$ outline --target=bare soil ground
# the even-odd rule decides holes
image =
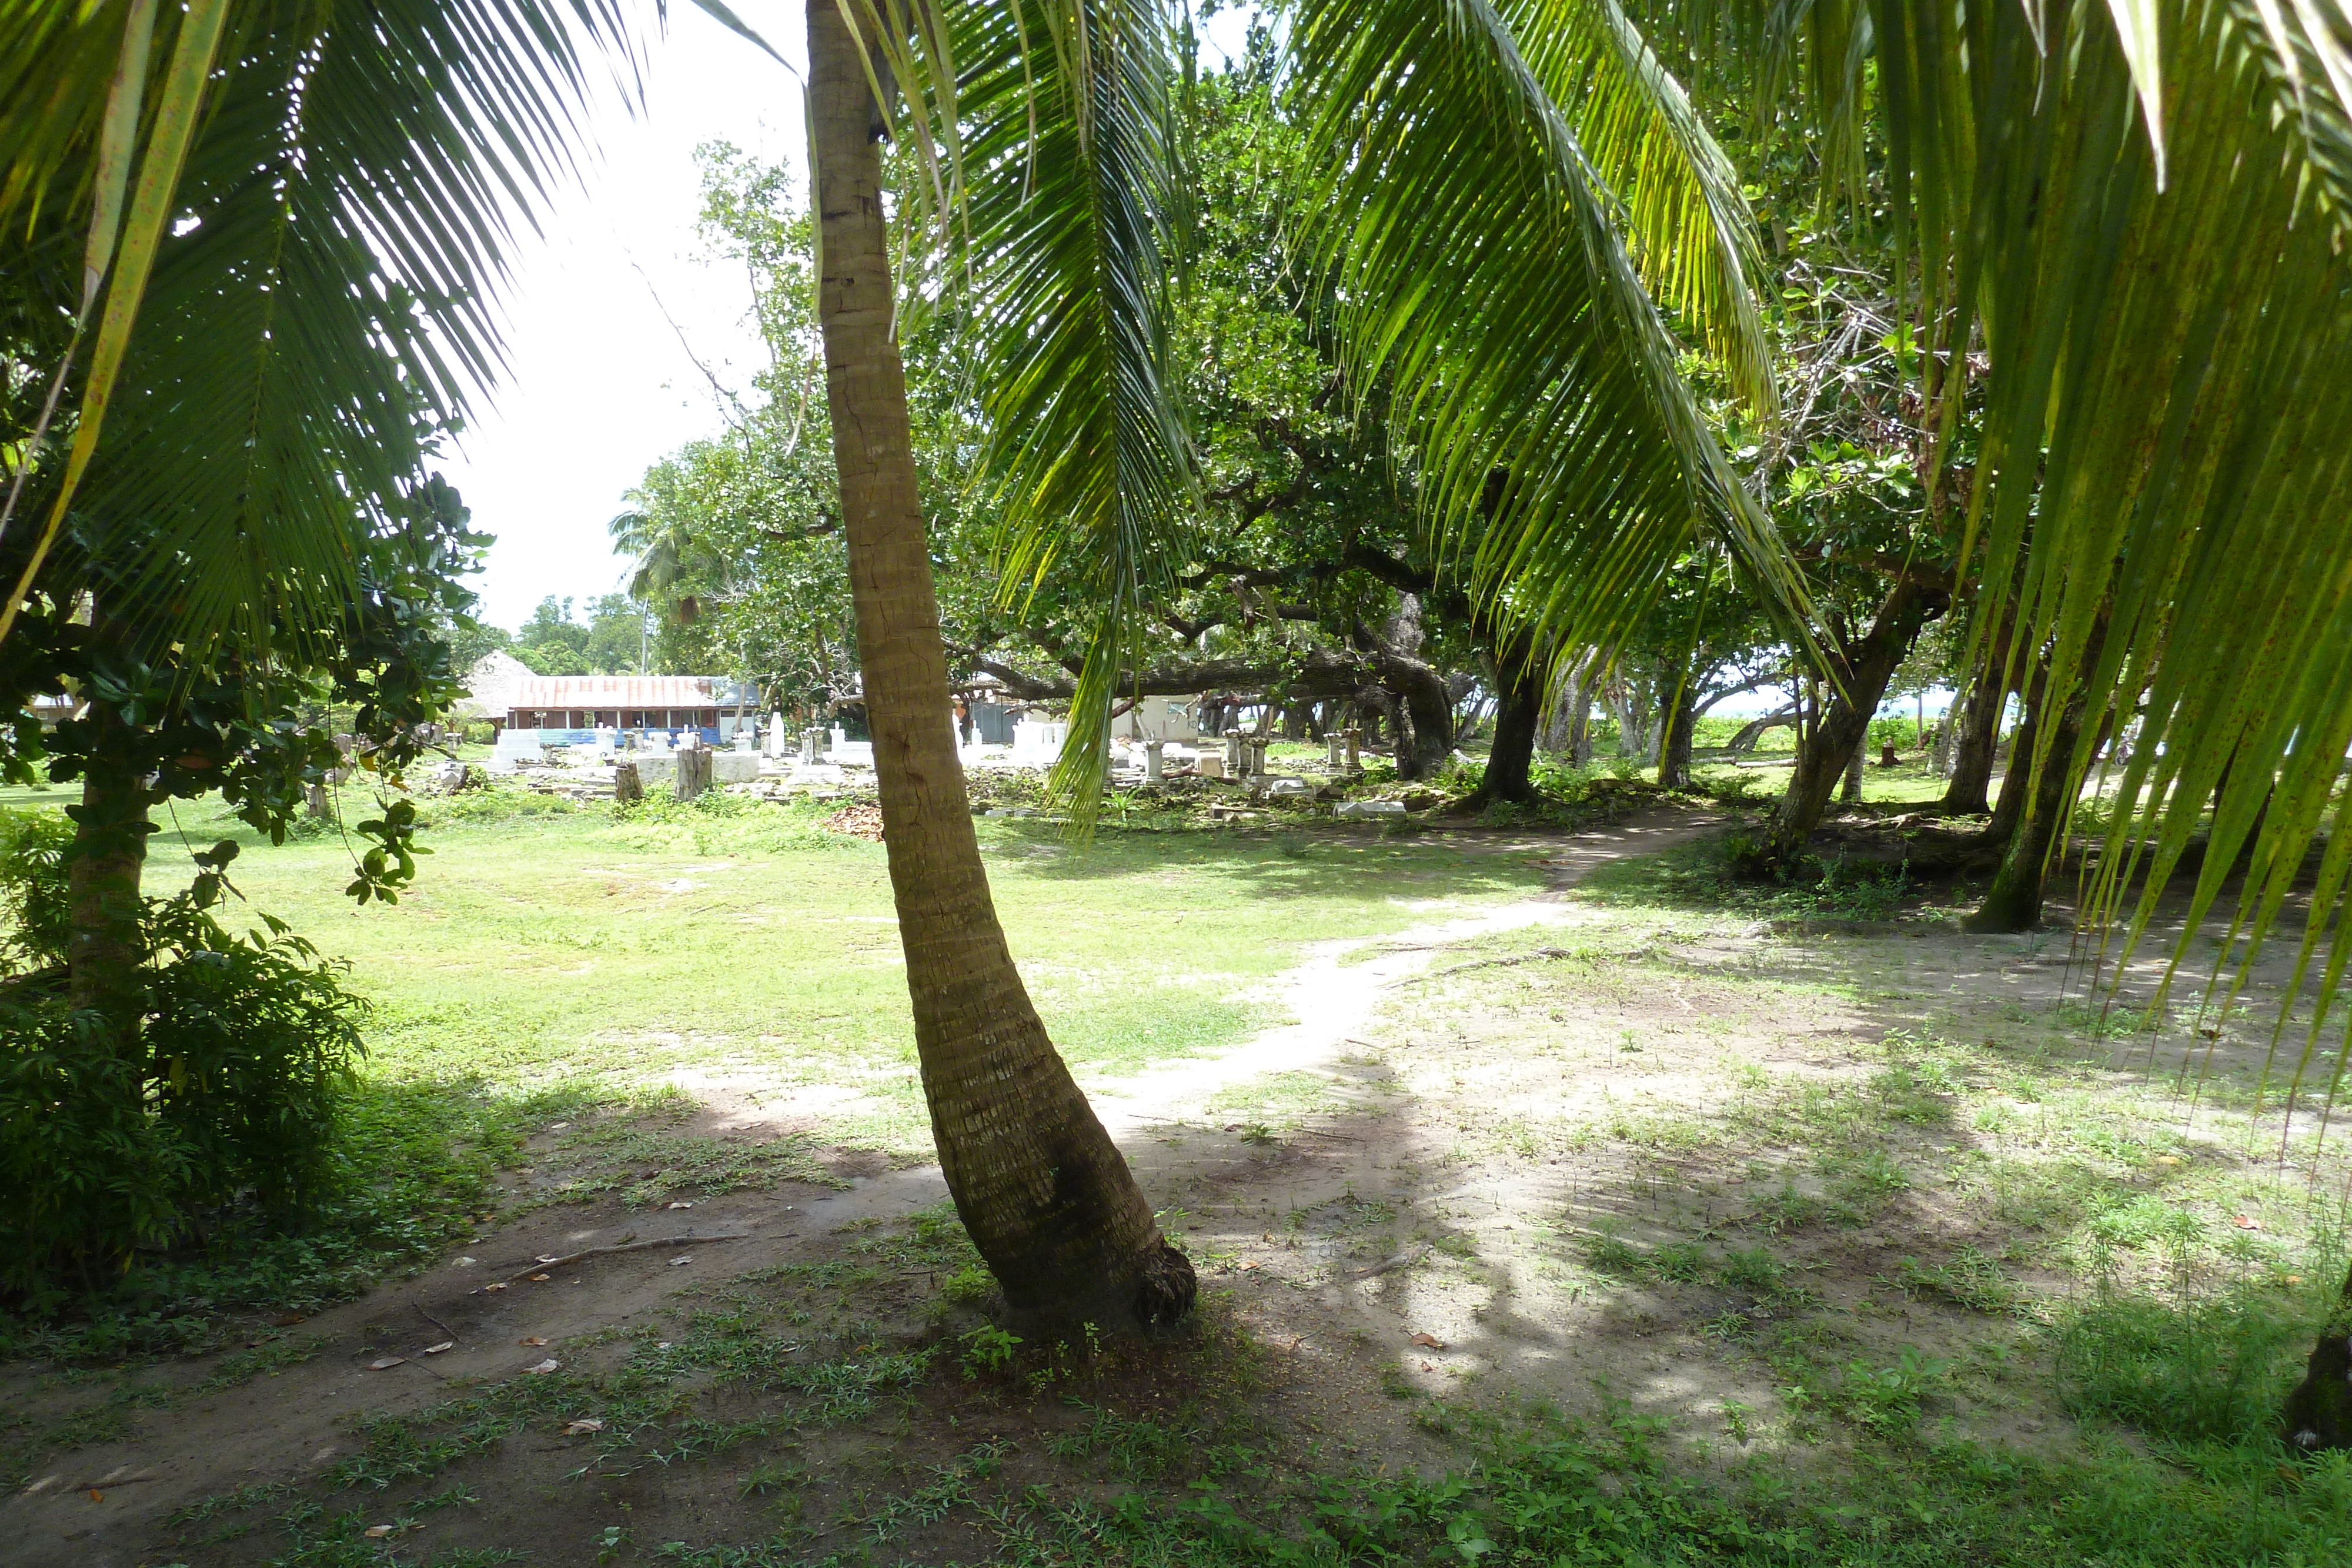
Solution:
[[[247,1351],[121,1375],[23,1366],[0,1375],[0,1397],[60,1437],[0,1512],[0,1559],[26,1567],[348,1563],[627,1562],[975,1561],[1009,1549],[1022,1498],[1105,1506],[1183,1447],[1277,1468],[1446,1469],[1457,1411],[1541,1402],[1655,1415],[1696,1467],[1815,1466],[1907,1423],[2019,1449],[2079,1442],[2055,1393],[2044,1325],[2097,1282],[2233,1277],[2294,1289],[2341,1215],[2334,1153],[2282,1168],[2248,1107],[2289,954],[2271,959],[2236,1014],[2141,1034],[2086,1000],[2064,932],[1979,938],[1916,899],[1900,919],[1808,927],[1684,907],[1628,862],[1691,843],[1719,820],[1675,812],[1573,837],[1507,841],[1551,866],[1554,891],[1496,912],[1378,942],[1328,943],[1252,1006],[1270,1026],[1244,1049],[1088,1087],[1204,1282],[1198,1324],[1164,1342],[1008,1345],[986,1329],[985,1289],[932,1169],[824,1152],[798,1181],[633,1207],[625,1189],[574,1202],[564,1185],[630,1147],[553,1128],[509,1179],[504,1217],[430,1269],[297,1325],[257,1324]],[[719,1085],[693,1137],[755,1140],[797,1129]],[[2172,1076],[2184,1055],[2211,1059],[2193,1092]],[[2153,987],[2152,959],[2126,977],[2127,1000]]]

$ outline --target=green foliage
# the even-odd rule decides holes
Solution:
[[[2074,1414],[2124,1422],[2159,1438],[2183,1442],[2260,1443],[2274,1436],[2284,1395],[2300,1378],[2314,1339],[2326,1322],[2328,1303],[2319,1290],[2294,1295],[2249,1284],[2210,1297],[2171,1301],[2105,1287],[2063,1315],[2056,1331],[2057,1371],[2063,1399]],[[2322,1285],[2332,1285],[2338,1270],[2330,1263]]]
[[[31,816],[16,818],[0,861],[0,899],[36,916],[16,926],[10,956],[24,973],[0,987],[0,1291],[41,1314],[148,1288],[127,1279],[137,1263],[203,1254],[235,1237],[240,1245],[314,1227],[344,1192],[351,1161],[349,1110],[362,1004],[345,988],[343,964],[325,959],[276,921],[244,937],[225,932],[197,893],[148,904],[139,927],[148,963],[131,971],[139,988],[127,1032],[71,1008],[61,988],[67,931],[39,912],[64,904],[63,828]],[[198,889],[215,897],[233,842],[205,856]]]
[[[973,1380],[1002,1372],[1011,1364],[1024,1341],[1020,1337],[992,1324],[982,1324],[961,1335],[958,1343],[964,1346],[961,1356],[961,1364],[965,1377]]]
[[[251,1338],[250,1322],[226,1324],[223,1315],[267,1312],[311,1312],[365,1290],[387,1271],[415,1262],[469,1232],[494,1200],[494,1170],[517,1157],[524,1135],[546,1121],[579,1112],[583,1096],[566,1089],[525,1096],[496,1094],[476,1083],[390,1083],[362,1078],[338,1099],[336,1135],[299,1215],[275,1218],[247,1204],[207,1215],[205,1233],[170,1252],[141,1252],[131,1270],[91,1280],[90,1288],[69,1296],[58,1291],[16,1302],[16,1316],[0,1315],[0,1354],[99,1362],[137,1355],[211,1351],[229,1334]]]
[[[37,810],[0,810],[0,909],[13,926],[0,955],[8,971],[33,969],[59,963],[66,949],[70,927],[64,859],[75,835],[72,824],[59,813]]]

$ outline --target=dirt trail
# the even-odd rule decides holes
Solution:
[[[1552,888],[1545,894],[1470,916],[1416,927],[1390,936],[1337,940],[1309,946],[1305,962],[1285,977],[1266,1009],[1297,1021],[1276,1026],[1215,1056],[1182,1059],[1134,1075],[1102,1082],[1091,1093],[1096,1109],[1115,1138],[1128,1140],[1139,1131],[1200,1113],[1203,1103],[1228,1088],[1268,1073],[1330,1069],[1360,1038],[1399,984],[1426,970],[1438,951],[1484,936],[1524,928],[1586,924],[1601,916],[1563,901],[1561,894],[1598,866],[1625,856],[1652,854],[1713,831],[1721,821],[1712,814],[1664,810],[1561,840],[1542,863],[1552,873]],[[1350,962],[1366,948],[1380,948],[1377,957]]]
[[[615,1330],[690,1291],[811,1255],[847,1225],[903,1218],[946,1197],[937,1166],[878,1171],[871,1164],[845,1191],[786,1185],[700,1199],[690,1215],[635,1213],[611,1200],[535,1210],[502,1224],[423,1270],[310,1319],[299,1333],[313,1355],[280,1372],[212,1390],[203,1385],[219,1359],[158,1368],[140,1378],[161,1407],[139,1414],[130,1436],[54,1457],[25,1489],[0,1501],[1,1558],[25,1568],[126,1568],[173,1560],[156,1546],[173,1511],[246,1485],[306,1482],[356,1449],[353,1420],[419,1409],[467,1383],[501,1381]],[[1719,819],[1692,812],[1658,812],[1570,837],[1514,841],[1509,850],[1543,852],[1554,883],[1548,893],[1462,919],[1436,922],[1391,936],[1317,944],[1265,1004],[1289,1018],[1232,1050],[1097,1085],[1094,1101],[1155,1197],[1169,1202],[1282,1183],[1285,1156],[1199,1129],[1203,1101],[1265,1073],[1307,1071],[1345,1077],[1344,1060],[1400,985],[1426,971],[1445,946],[1496,933],[1600,919],[1561,897],[1595,867],[1618,857],[1649,854],[1712,831]],[[492,1293],[480,1289],[542,1258],[688,1233],[726,1239],[592,1257]],[[0,1373],[0,1404],[52,1405],[30,1368]],[[1317,1192],[1349,1178],[1336,1168],[1307,1178]],[[730,1131],[756,1130],[758,1116],[729,1116]],[[423,1347],[446,1339],[455,1346],[427,1357]],[[371,1364],[396,1354],[405,1361],[376,1371]]]

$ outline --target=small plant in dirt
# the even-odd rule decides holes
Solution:
[[[961,1364],[966,1379],[975,1381],[1003,1373],[1014,1360],[1024,1339],[992,1324],[982,1324],[961,1336],[957,1343],[961,1345]]]
[[[1848,1363],[1836,1398],[1838,1410],[1857,1425],[1880,1436],[1893,1436],[1911,1430],[1921,1417],[1923,1398],[1948,1385],[1951,1371],[1950,1362],[1925,1356],[1914,1347],[1906,1346],[1894,1365],[1874,1366],[1860,1359]]]
[[[1996,1260],[1972,1247],[1962,1247],[1940,1265],[1922,1266],[1915,1258],[1904,1258],[1895,1270],[1890,1281],[1909,1294],[1944,1301],[1974,1312],[2000,1316],[2015,1310],[2024,1302],[2024,1294]]]

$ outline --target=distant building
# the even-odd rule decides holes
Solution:
[[[1153,696],[1137,698],[1132,707],[1112,718],[1110,732],[1114,738],[1191,742],[1200,738],[1197,725],[1197,696]]]
[[[713,745],[728,739],[739,724],[755,731],[761,723],[757,693],[743,683],[721,676],[539,676],[527,674],[505,691],[504,728],[535,732],[541,744],[583,744],[593,741],[599,727],[622,731],[697,729]]]

